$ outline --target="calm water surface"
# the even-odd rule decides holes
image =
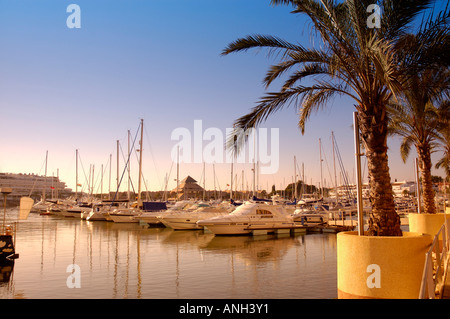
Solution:
[[[15,261],[10,280],[0,284],[0,298],[168,298],[206,298],[210,299],[241,298],[272,298],[276,299],[337,298],[336,255],[336,234],[312,234],[291,236],[227,237],[218,237],[202,231],[175,231],[165,228],[147,228],[137,224],[120,224],[109,222],[90,222],[68,218],[30,214],[28,220],[19,222],[16,243],[16,252],[21,256]],[[65,271],[71,263],[80,266],[80,288],[68,288],[67,280],[71,273]]]

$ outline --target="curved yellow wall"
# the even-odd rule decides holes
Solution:
[[[432,214],[425,214],[411,213],[408,215],[409,219],[409,231],[412,232],[429,234],[434,237],[440,229],[443,224],[445,220],[446,214],[442,213]],[[440,237],[441,241],[442,239],[441,235]]]
[[[338,298],[386,298],[417,299],[419,294],[420,286],[425,259],[425,254],[432,242],[432,236],[408,232],[403,232],[403,237],[392,237],[358,236],[357,232],[342,232],[337,235]],[[373,283],[380,283],[380,288],[373,287]]]

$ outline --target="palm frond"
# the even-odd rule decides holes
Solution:
[[[232,42],[222,51],[222,55],[227,55],[235,52],[246,51],[250,49],[257,48],[267,48],[269,51],[269,55],[277,52],[281,52],[285,55],[292,51],[301,51],[305,50],[299,45],[295,45],[278,37],[267,35],[250,35],[244,38],[240,38]]]

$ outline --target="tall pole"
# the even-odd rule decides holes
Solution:
[[[362,191],[361,168],[361,160],[360,141],[359,126],[358,113],[354,111],[353,115],[354,115],[353,121],[354,119],[354,127],[355,149],[355,157],[357,177],[357,197],[358,219],[358,235],[363,237],[364,233],[364,229],[363,206]]]
[[[94,176],[95,176],[94,172],[95,168],[95,164],[92,164],[92,177],[91,192],[91,198],[93,198],[94,188],[94,179],[95,181]]]
[[[179,146],[177,146],[177,180],[176,178],[177,186],[176,191],[177,197],[176,195],[176,200],[178,200],[179,192]]]
[[[142,165],[143,141],[143,119],[141,119],[141,130],[140,149],[139,168],[139,174],[138,193],[138,208],[141,204],[141,192],[142,174]]]
[[[109,169],[110,167],[109,172],[109,178],[108,195],[108,199],[111,200],[111,180],[112,164],[112,154],[110,154]]]
[[[101,192],[100,199],[102,202],[103,198],[103,163],[101,166]]]
[[[116,153],[117,157],[116,159],[117,163],[117,167],[115,168],[117,168],[116,175],[116,183],[117,191],[116,189],[117,193],[119,189],[119,141],[118,139],[116,143],[117,145],[117,155]]]
[[[322,165],[323,160],[322,157],[322,152],[321,139],[319,138],[320,160],[320,185],[321,189],[320,193],[323,199],[323,190],[324,186],[323,182]]]
[[[231,167],[231,177],[230,192],[230,201],[233,197],[233,160],[232,158]]]
[[[205,199],[205,191],[206,193],[205,182],[206,177],[205,173],[206,175],[205,166],[205,162],[203,162],[203,202]]]
[[[419,180],[419,169],[418,158],[415,158],[415,172],[416,186],[417,202],[418,208],[418,212],[419,214],[422,213],[421,206],[421,196]]]
[[[244,170],[242,170],[242,184],[241,188],[242,194],[242,200],[243,200],[245,199],[244,194]]]
[[[294,156],[294,192],[293,199],[295,200],[297,196],[297,181],[296,164],[296,156]]]
[[[127,169],[128,177],[128,181],[127,198],[129,202],[130,200],[130,178],[131,180],[130,171],[130,166],[131,162],[130,160],[131,156],[130,149],[130,130],[128,130],[128,161]]]
[[[48,149],[46,152],[45,169],[45,179],[43,191],[43,202],[45,202],[46,198],[46,194],[47,178],[47,169],[48,153]]]
[[[78,149],[76,149],[76,201],[78,201]]]
[[[335,182],[335,189],[336,203],[337,206],[338,202],[338,197],[339,199],[338,191],[337,176],[336,172],[335,157],[335,151],[334,134],[332,130],[332,141],[333,159],[334,172]]]

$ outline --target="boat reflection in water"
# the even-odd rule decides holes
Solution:
[[[0,261],[0,285],[9,282],[13,272],[14,266],[14,260],[6,260],[8,259]]]

